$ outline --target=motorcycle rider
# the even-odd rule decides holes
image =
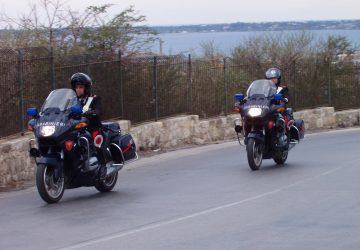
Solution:
[[[86,74],[79,72],[71,75],[70,81],[72,89],[76,92],[77,97],[81,104],[83,109],[83,115],[89,119],[89,129],[92,135],[94,140],[98,158],[100,166],[99,168],[98,175],[99,180],[103,180],[106,175],[106,145],[105,140],[106,138],[102,130],[101,120],[102,110],[102,105],[100,96],[91,95],[92,81],[90,77]]]
[[[289,91],[287,86],[280,86],[281,80],[281,70],[277,68],[270,68],[266,71],[265,75],[266,79],[271,80],[276,86],[277,90],[277,94],[282,94],[284,97],[284,101],[286,105],[289,101],[288,99],[289,97]],[[294,119],[292,114],[290,110],[288,109],[286,109],[283,114],[284,118],[285,118],[286,124],[288,128],[294,123]]]

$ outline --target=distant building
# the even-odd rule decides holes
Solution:
[[[342,54],[339,54],[337,57],[339,62],[352,62],[358,64],[360,64],[360,53],[349,54],[345,54],[346,53]]]

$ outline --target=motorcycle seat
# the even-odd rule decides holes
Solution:
[[[115,132],[116,131],[120,131],[120,127],[118,123],[116,122],[103,122],[101,123],[104,129],[107,129]]]

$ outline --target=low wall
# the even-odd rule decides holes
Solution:
[[[35,168],[34,159],[30,158],[28,152],[30,135],[26,135],[26,136],[19,138],[11,140],[1,140],[0,143],[0,187],[3,187],[14,182],[16,182],[34,179],[35,172]]]
[[[238,113],[224,117],[218,117],[204,120],[200,120],[198,115],[181,116],[165,119],[155,122],[144,123],[136,126],[131,126],[130,121],[118,121],[124,134],[130,132],[133,136],[139,150],[148,150],[172,148],[187,144],[194,144],[199,145],[237,138],[234,129],[234,119],[239,117]],[[5,187],[15,182],[33,180],[35,176],[35,162],[29,157],[28,150],[28,141],[33,135],[29,134],[14,140],[6,139],[0,140],[0,187]],[[337,112],[331,107],[324,107],[309,110],[305,110],[293,113],[295,118],[302,118],[305,122],[305,128],[308,130],[329,128],[342,127],[347,127],[359,125],[360,114],[360,110],[350,110]]]
[[[338,112],[336,112],[336,123],[338,127],[343,127],[341,128],[348,127],[356,126],[360,125],[360,109],[351,109],[353,110],[349,110]]]
[[[320,129],[325,129],[333,128],[337,126],[336,121],[336,115],[335,111],[333,107],[320,107],[322,108],[318,108],[305,110],[294,112],[294,117],[303,119],[305,123],[305,129],[307,130]]]

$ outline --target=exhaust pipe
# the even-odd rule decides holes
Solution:
[[[120,164],[110,163],[106,164],[108,165],[108,164],[111,166],[107,166],[107,170],[106,175],[107,177],[112,175],[119,171],[123,168],[124,164]]]

